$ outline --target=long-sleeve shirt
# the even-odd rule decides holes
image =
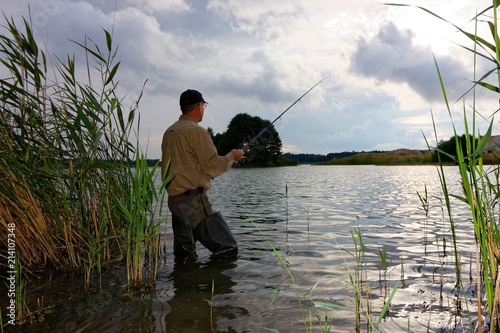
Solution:
[[[173,124],[165,131],[162,142],[162,175],[165,175],[165,170],[169,160],[171,164],[167,173],[173,177],[167,188],[168,194],[172,196],[181,194],[190,189],[194,189],[198,187],[202,187],[206,190],[210,189],[212,179],[220,175],[229,170],[234,162],[233,154],[229,153],[224,156],[219,156],[209,132],[190,117],[185,115],[181,115],[178,121]]]

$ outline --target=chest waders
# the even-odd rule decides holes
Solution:
[[[212,211],[210,202],[203,189],[199,190],[190,190],[185,193],[178,196],[169,197],[169,206],[172,212],[172,225],[174,233],[174,255],[186,255],[195,254],[196,250],[196,242],[198,241],[209,250],[211,251],[214,258],[236,257],[238,250],[237,243],[224,218],[221,213]]]

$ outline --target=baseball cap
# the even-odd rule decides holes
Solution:
[[[193,105],[201,102],[206,103],[202,96],[202,94],[196,90],[188,89],[181,94],[179,104],[180,102],[180,106],[184,106]]]

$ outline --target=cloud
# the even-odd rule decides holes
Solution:
[[[425,21],[409,9],[381,5],[371,0],[350,1],[298,0],[271,2],[267,0],[210,0],[206,1],[180,0],[165,1],[155,0],[18,0],[5,2],[2,10],[18,22],[21,16],[27,17],[29,2],[36,39],[47,45],[48,52],[61,58],[75,53],[80,81],[86,81],[85,54],[70,39],[82,43],[88,37],[104,51],[106,47],[103,29],[113,33],[113,41],[118,50],[116,61],[122,62],[117,77],[120,96],[127,95],[125,101],[129,106],[138,95],[144,82],[148,80],[140,105],[142,142],[149,142],[152,157],[158,157],[159,145],[164,129],[179,117],[178,95],[187,88],[199,89],[211,104],[201,125],[222,133],[235,115],[244,112],[271,121],[314,84],[327,75],[333,77],[314,89],[275,124],[285,146],[296,152],[312,152],[325,153],[348,150],[370,150],[378,147],[423,148],[421,131],[431,129],[430,104],[443,104],[433,57],[434,53],[444,78],[451,101],[469,89],[470,66],[465,66],[468,56],[452,54],[444,47],[435,52],[437,38],[440,46],[455,31],[437,30],[430,46],[425,46],[433,20]],[[453,2],[450,10],[472,5],[467,1]],[[444,124],[448,114],[436,110],[435,117]]]
[[[442,94],[437,71],[430,48],[416,45],[412,42],[416,35],[410,30],[400,30],[392,23],[386,23],[371,40],[359,39],[356,45],[356,49],[352,55],[350,68],[355,74],[373,78],[380,84],[386,82],[401,84],[406,84],[423,98],[428,101],[442,100]],[[457,98],[464,94],[473,85],[464,78],[472,77],[472,73],[459,61],[452,56],[441,55],[435,57],[440,70],[443,74],[445,86],[449,95]]]
[[[133,7],[140,8],[150,14],[160,12],[180,12],[189,11],[190,7],[182,0],[169,0],[167,1],[163,0],[128,0],[125,5],[135,6]]]

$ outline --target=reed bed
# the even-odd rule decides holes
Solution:
[[[153,260],[151,267],[155,266],[159,244],[158,221],[149,213],[162,199],[163,187],[158,189],[153,186],[152,171],[146,166],[146,157],[138,153],[136,146],[128,140],[134,129],[139,99],[127,111],[123,104],[124,97],[117,96],[117,85],[115,79],[120,63],[117,59],[111,33],[104,31],[106,44],[104,48],[88,39],[78,44],[86,54],[86,60],[80,63],[74,56],[54,59],[40,48],[34,38],[29,20],[23,19],[22,28],[17,26],[13,19],[4,18],[6,23],[0,35],[0,48],[2,72],[11,74],[0,80],[0,232],[5,236],[9,226],[15,226],[15,251],[19,265],[26,277],[43,269],[83,271],[86,290],[92,290],[96,277],[100,278],[101,270],[110,263],[123,260],[129,269],[130,282],[138,286],[142,281],[141,269],[146,257]],[[7,261],[7,237],[0,237],[0,258],[3,267]],[[77,66],[86,64],[88,75],[81,80],[78,76]],[[148,281],[154,281],[156,272],[155,268],[148,272]],[[139,208],[138,217],[125,214]],[[130,164],[133,158],[137,158],[137,165]],[[22,316],[23,311],[18,311],[18,316]]]

